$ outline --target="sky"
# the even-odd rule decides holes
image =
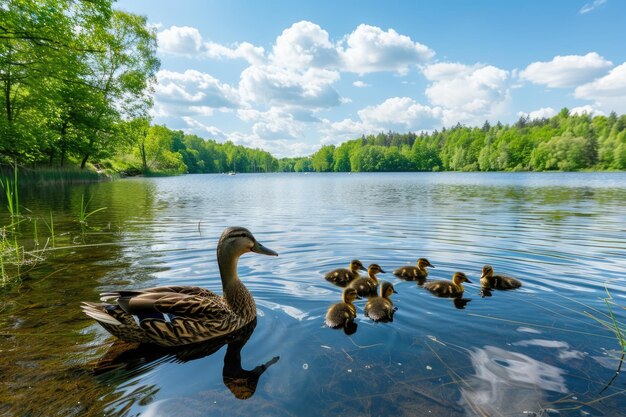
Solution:
[[[157,32],[160,66],[154,95],[153,122],[218,142],[231,141],[245,146],[264,149],[279,157],[310,155],[322,146],[381,132],[427,132],[456,125],[482,126],[485,121],[511,123],[522,117],[538,118],[554,116],[565,106],[573,113],[597,115],[626,112],[626,0],[399,1],[344,0],[340,1],[238,0],[120,0],[116,8],[146,16]]]

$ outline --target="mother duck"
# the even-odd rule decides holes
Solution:
[[[223,296],[203,288],[190,286],[172,286],[102,293],[101,297],[102,303],[83,302],[82,308],[85,314],[93,318],[111,334],[125,341],[143,343],[151,343],[168,347],[187,345],[225,336],[241,328],[256,318],[256,304],[251,294],[238,277],[237,266],[239,257],[248,252],[277,256],[277,253],[260,244],[246,227],[229,227],[224,230],[217,245],[217,258],[222,282]]]

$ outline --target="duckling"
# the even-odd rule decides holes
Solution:
[[[342,298],[343,302],[334,304],[328,309],[325,320],[325,324],[329,327],[334,328],[340,328],[346,326],[356,318],[356,309],[353,303],[354,300],[360,298],[357,293],[357,291],[353,288],[349,287],[343,290]]]
[[[350,262],[349,269],[341,268],[333,270],[329,272],[325,275],[325,279],[330,282],[334,284],[339,286],[344,287],[348,284],[353,280],[359,278],[360,276],[358,272],[359,270],[366,271],[363,265],[360,261],[355,259]]]
[[[378,280],[376,274],[386,272],[377,264],[371,264],[368,268],[368,277],[360,278],[353,280],[348,287],[356,289],[359,296],[366,296],[375,295],[378,285]]]
[[[455,272],[452,277],[452,281],[438,280],[425,283],[423,286],[434,294],[440,297],[456,297],[460,295],[464,292],[463,282],[472,283],[463,272]]]
[[[482,274],[480,278],[480,283],[483,288],[492,289],[497,289],[504,290],[515,289],[521,287],[522,283],[518,280],[509,276],[503,275],[494,275],[493,267],[489,265],[485,265],[482,270]]]
[[[428,275],[428,271],[425,267],[435,267],[425,258],[419,258],[417,262],[417,266],[406,266],[396,269],[393,274],[402,279],[410,281],[424,281]]]
[[[392,322],[394,313],[396,309],[394,307],[390,297],[393,293],[397,293],[392,284],[388,282],[383,282],[380,288],[380,295],[377,297],[373,297],[369,298],[364,308],[365,315],[374,321]]]

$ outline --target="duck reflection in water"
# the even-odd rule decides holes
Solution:
[[[174,348],[161,347],[156,345],[132,343],[116,341],[105,355],[95,363],[93,370],[94,374],[103,374],[113,370],[123,369],[135,371],[141,367],[147,370],[151,367],[144,367],[148,363],[153,362],[163,357],[169,357],[173,360],[186,362],[202,358],[211,355],[227,344],[222,373],[224,383],[237,399],[248,399],[254,395],[260,377],[268,368],[279,360],[277,356],[251,370],[244,370],[241,365],[241,351],[251,336],[258,322],[254,320],[240,329],[224,337],[182,347]],[[134,377],[136,372],[131,373]]]
[[[453,298],[453,305],[458,309],[465,309],[466,305],[472,300],[468,298],[463,298],[462,296],[458,296],[458,297]]]

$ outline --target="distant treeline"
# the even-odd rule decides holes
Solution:
[[[310,157],[281,159],[280,166],[281,171],[356,172],[405,171],[542,171],[555,170],[570,171],[587,169],[600,170],[626,170],[626,115],[617,116],[614,112],[607,116],[571,115],[565,107],[559,114],[551,118],[538,119],[520,118],[514,125],[490,124],[486,121],[482,127],[467,127],[459,125],[449,129],[420,134],[391,132],[365,136],[336,146],[325,146]]]

